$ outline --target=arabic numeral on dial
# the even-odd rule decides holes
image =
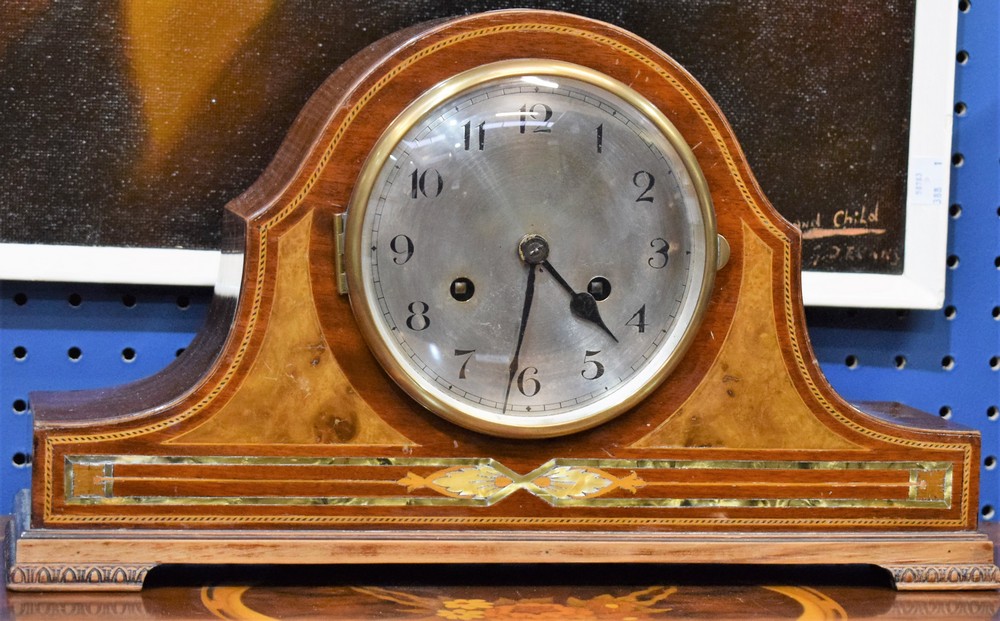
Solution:
[[[443,179],[439,172],[434,169],[429,169],[421,172],[416,168],[411,175],[411,184],[410,197],[416,199],[420,196],[430,198],[434,198],[438,196],[442,193],[444,184]]]
[[[517,387],[520,393],[526,397],[533,397],[538,394],[541,388],[540,382],[534,377],[528,375],[537,375],[538,369],[530,366],[523,369],[517,376]]]
[[[392,257],[393,262],[398,265],[402,265],[406,263],[412,258],[414,251],[414,244],[411,238],[403,234],[393,237],[390,241],[390,248],[397,256]]]
[[[646,202],[653,203],[654,197],[649,195],[655,184],[655,177],[649,172],[640,170],[633,175],[632,182],[634,186],[642,190],[635,202]]]
[[[587,350],[585,353],[584,362],[585,368],[581,371],[581,375],[584,379],[591,380],[595,380],[603,376],[605,369],[604,365],[597,360],[589,359],[601,353],[600,350]]]
[[[467,379],[467,368],[470,361],[473,358],[476,351],[475,349],[469,350],[454,349],[454,356],[466,356],[466,357],[461,367],[458,375],[459,379]]]
[[[405,323],[410,330],[417,331],[421,331],[427,329],[430,324],[430,320],[426,313],[429,311],[429,305],[422,301],[413,301],[408,306],[408,310],[411,314],[407,318]]]
[[[625,325],[637,328],[638,333],[644,333],[646,325],[647,325],[645,317],[646,311],[646,306],[645,304],[637,311],[636,311]]]
[[[520,123],[519,130],[521,134],[525,133],[528,120],[537,121],[541,115],[541,121],[539,126],[533,129],[533,133],[551,133],[551,128],[548,124],[553,116],[553,109],[544,103],[537,103],[528,107],[527,104],[521,106],[520,111]]]
[[[650,246],[653,248],[654,256],[649,258],[647,262],[649,266],[655,269],[662,269],[668,264],[668,253],[670,249],[669,243],[664,238],[656,238],[650,242]]]
[[[471,149],[472,133],[472,122],[469,121],[463,125],[464,131],[464,150],[468,151]],[[478,150],[484,150],[485,142],[485,121],[478,124]]]

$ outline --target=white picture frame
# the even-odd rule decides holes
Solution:
[[[917,0],[914,34],[914,55],[909,136],[903,273],[899,275],[803,271],[803,296],[805,305],[871,308],[939,309],[944,305],[954,99],[958,9],[956,3],[937,0]]]

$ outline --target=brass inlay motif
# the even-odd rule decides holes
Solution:
[[[460,466],[443,469],[425,477],[410,472],[398,482],[410,493],[425,488],[450,498],[475,500],[491,505],[522,489],[556,506],[578,499],[595,498],[619,489],[633,493],[646,483],[633,472],[621,478],[597,468],[584,466],[559,466],[555,460],[525,475],[519,475],[497,463],[493,462],[470,466]]]
[[[930,471],[911,471],[911,475],[910,498],[918,500],[935,499],[944,498],[951,495],[951,481],[944,471],[936,470]]]
[[[282,236],[278,245],[276,287],[268,330],[251,369],[233,397],[201,425],[168,443],[177,444],[269,445],[274,444],[314,445],[410,445],[414,443],[385,423],[353,388],[327,345],[316,310],[310,283],[308,256],[312,218],[310,214],[294,225]]]
[[[113,490],[112,483],[114,479],[113,470],[115,464],[107,462],[73,464],[67,459],[66,480],[67,497],[94,498],[109,498],[113,496]]]
[[[324,506],[394,507],[407,506],[493,506],[521,489],[556,507],[620,508],[625,507],[673,508],[715,507],[950,508],[951,502],[952,465],[948,462],[752,461],[631,460],[627,459],[586,460],[552,459],[523,476],[490,458],[351,458],[249,457],[73,456],[67,459],[68,480],[80,472],[93,473],[98,466],[105,469],[109,495],[81,495],[68,485],[67,502],[80,505],[106,504]],[[386,486],[386,495],[309,495],[285,493],[246,495],[111,495],[114,483],[160,483],[168,481],[177,486],[209,482],[234,485],[251,482],[265,489],[282,490],[282,485],[321,483],[334,489],[338,485]],[[900,483],[879,484],[882,489],[908,488],[896,497],[814,497],[823,484],[789,483],[752,480],[752,474],[788,470],[861,471],[900,472]],[[746,487],[754,490],[755,497],[683,497],[676,494],[656,495],[655,489],[679,490],[689,486],[689,482],[655,481],[657,474],[695,470],[747,471]],[[278,476],[268,479],[249,473],[240,479],[238,467],[322,467],[330,470],[311,477]],[[168,466],[229,465],[227,479],[172,476]],[[163,476],[114,476],[113,465],[166,466]],[[874,483],[847,479],[834,487],[872,487]],[[797,488],[813,492],[810,496],[787,495],[787,490]],[[378,473],[387,469],[407,468],[403,476]],[[357,469],[369,469],[369,478],[358,479]],[[351,468],[351,472],[341,478],[336,469]],[[434,468],[423,475],[413,470]]]

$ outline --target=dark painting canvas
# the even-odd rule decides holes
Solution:
[[[712,93],[729,119],[768,198],[804,232],[805,269],[897,274],[902,271],[914,10],[913,2],[819,2],[732,0],[505,2],[449,2],[444,0],[343,2],[276,0],[202,2],[197,0],[61,2],[53,0],[6,0],[0,8],[0,242],[211,249],[219,244],[222,207],[259,177],[306,99],[340,63],[378,38],[415,23],[445,16],[516,6],[556,8],[611,22],[640,34],[676,58]]]

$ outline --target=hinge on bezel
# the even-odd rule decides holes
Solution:
[[[348,283],[344,261],[345,249],[346,212],[334,214],[334,252],[335,268],[338,292],[343,295],[348,293]]]

